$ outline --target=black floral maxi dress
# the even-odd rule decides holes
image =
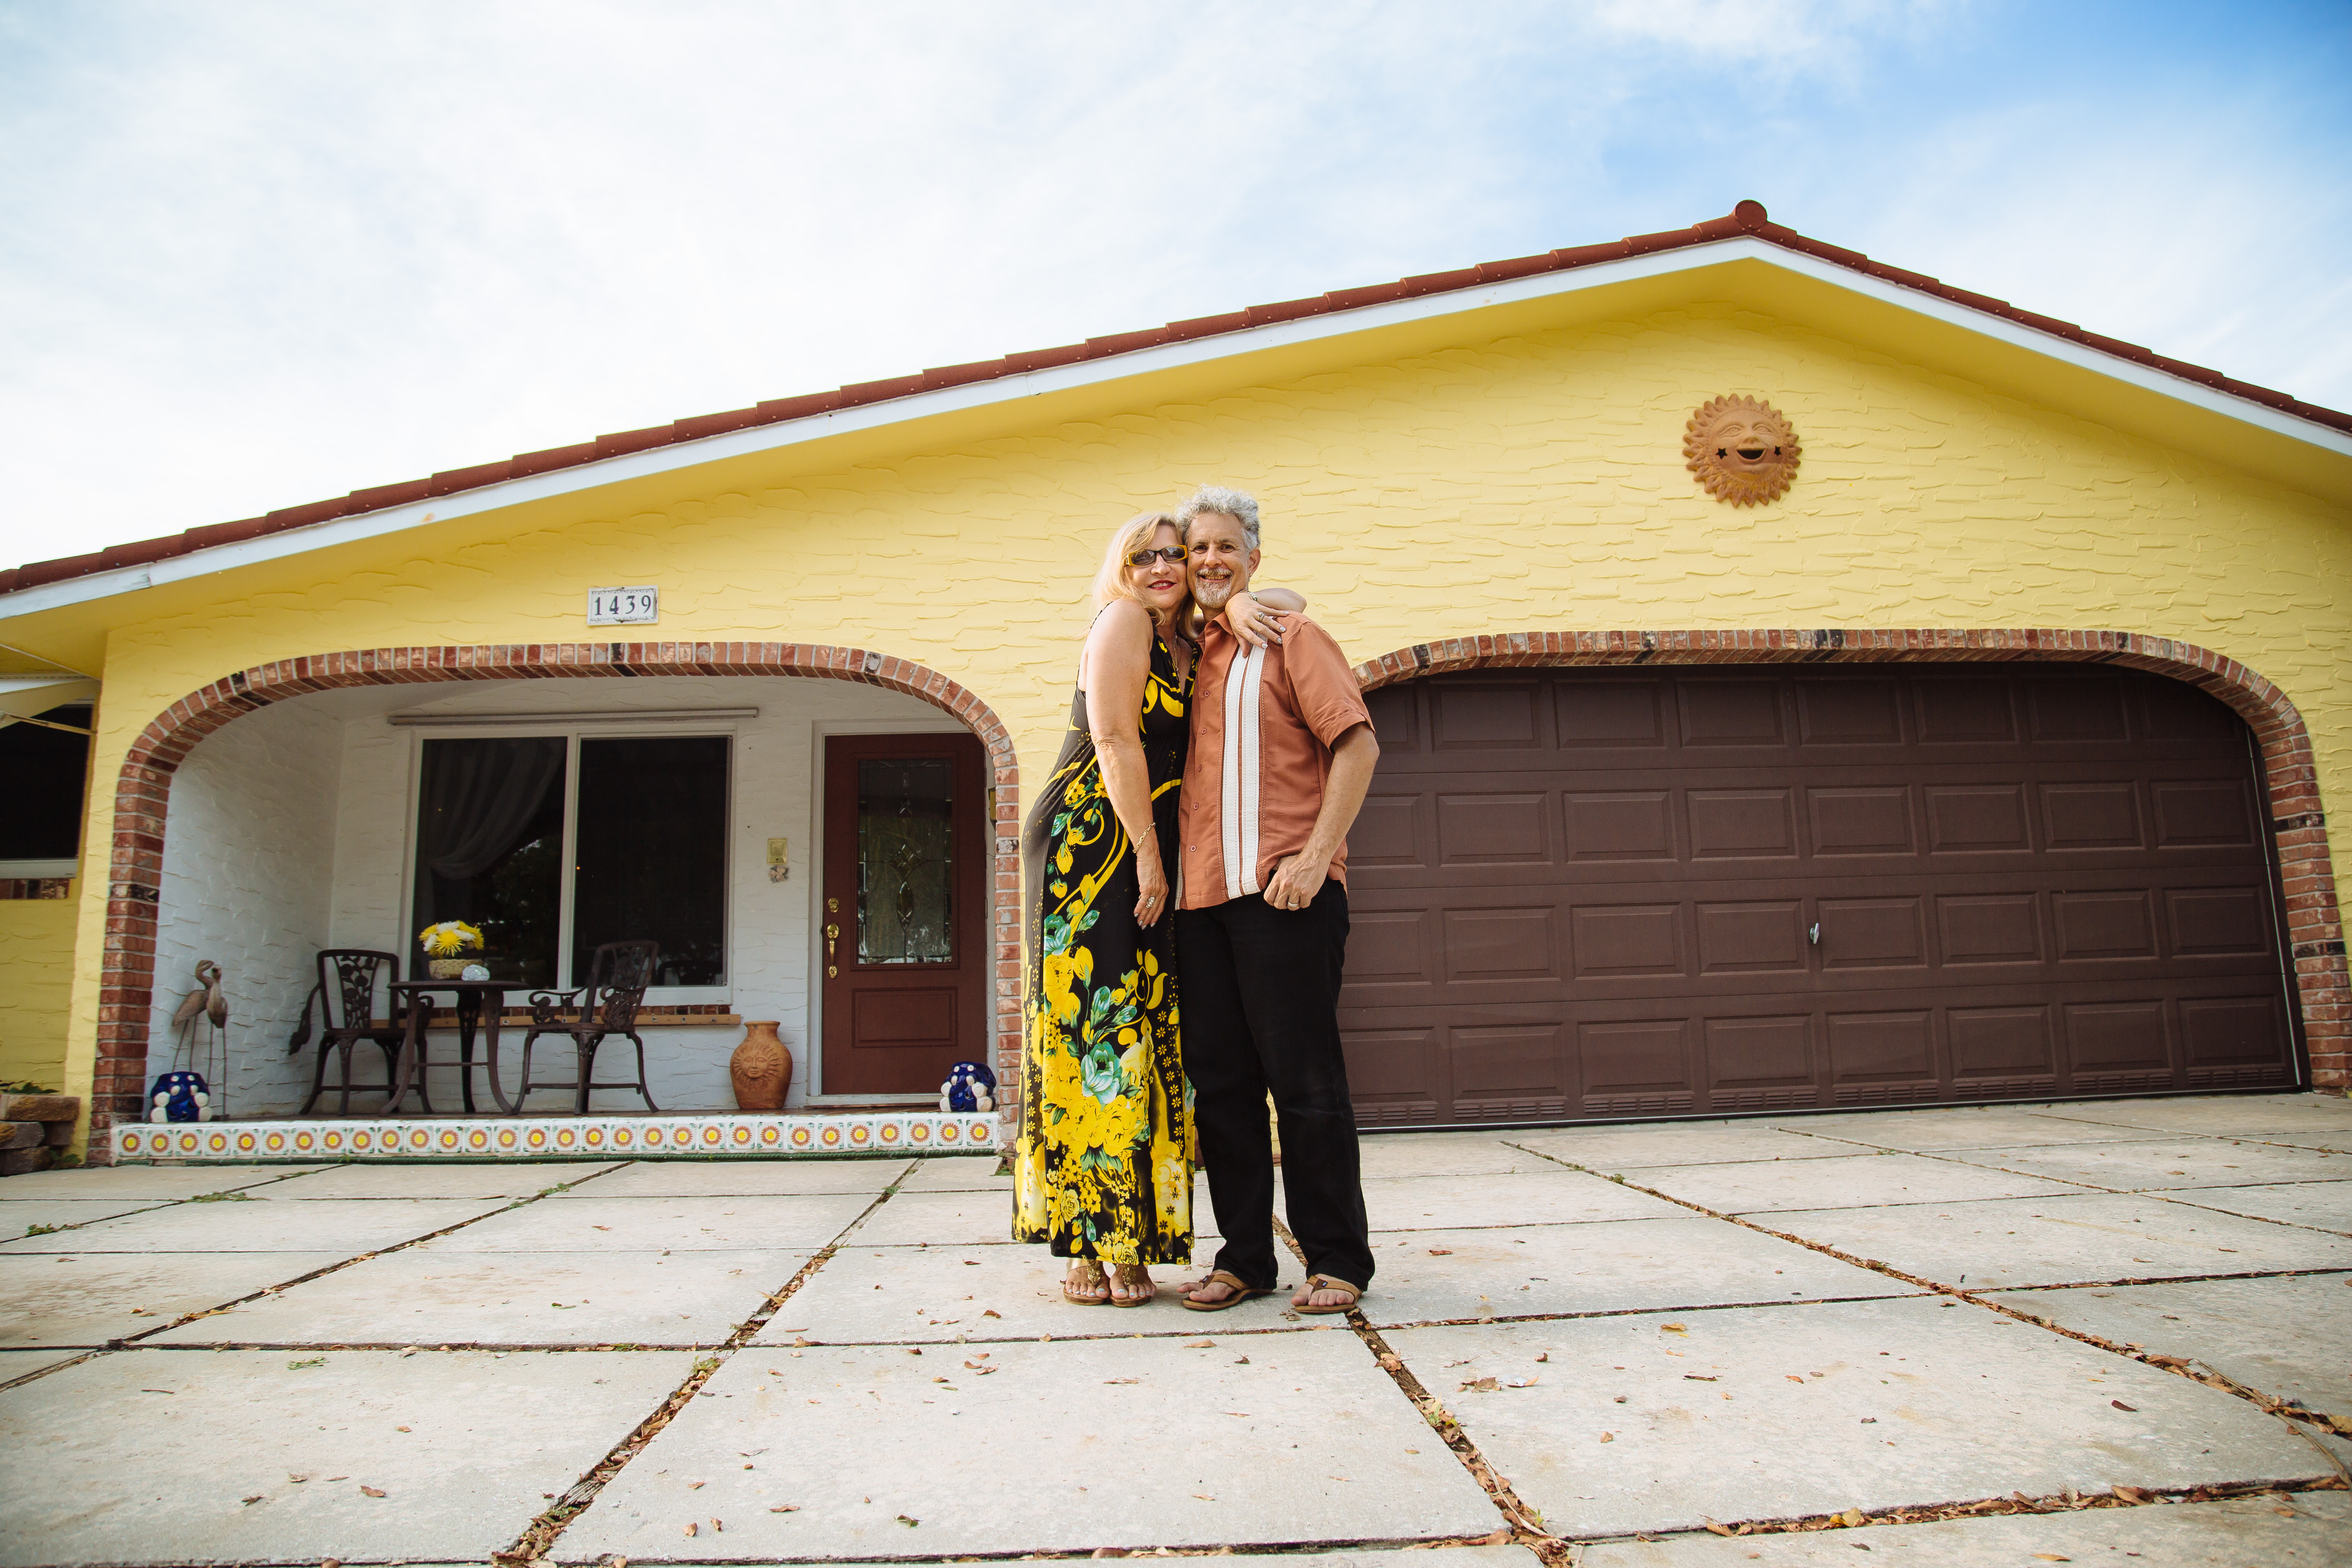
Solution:
[[[1066,743],[1024,833],[1024,879],[1029,900],[1029,960],[1020,1130],[1014,1153],[1016,1241],[1049,1243],[1052,1255],[1121,1264],[1183,1263],[1191,1260],[1193,1133],[1189,1091],[1180,1058],[1173,914],[1141,928],[1133,915],[1139,891],[1135,855],[1106,792],[1081,689],[1074,696]],[[1139,720],[1161,862],[1172,879],[1178,861],[1178,798],[1186,756],[1192,648],[1155,637]]]

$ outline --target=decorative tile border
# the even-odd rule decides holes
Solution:
[[[910,1155],[998,1151],[999,1125],[990,1114],[883,1113],[835,1115],[742,1114],[552,1118],[284,1120],[191,1124],[132,1124],[109,1130],[115,1162],[182,1161],[215,1162],[377,1160],[407,1162],[606,1158],[764,1158],[875,1154]]]

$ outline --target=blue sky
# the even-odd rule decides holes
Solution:
[[[415,0],[378,7],[253,1],[0,0],[0,559],[58,556],[695,413],[1421,271],[1686,225],[1753,195],[1801,232],[2337,408],[2352,408],[2352,5],[1644,0],[1398,4],[717,4],[681,0]]]

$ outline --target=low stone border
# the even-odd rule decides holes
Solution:
[[[313,1119],[201,1123],[131,1124],[110,1129],[109,1148],[115,1163],[177,1162],[233,1163],[362,1159],[401,1163],[625,1157],[636,1159],[995,1152],[1001,1145],[993,1114],[913,1111],[825,1115],[768,1114],[468,1119]]]

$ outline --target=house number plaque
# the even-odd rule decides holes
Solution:
[[[658,588],[651,585],[591,588],[588,599],[587,622],[590,626],[650,624],[657,621]]]

